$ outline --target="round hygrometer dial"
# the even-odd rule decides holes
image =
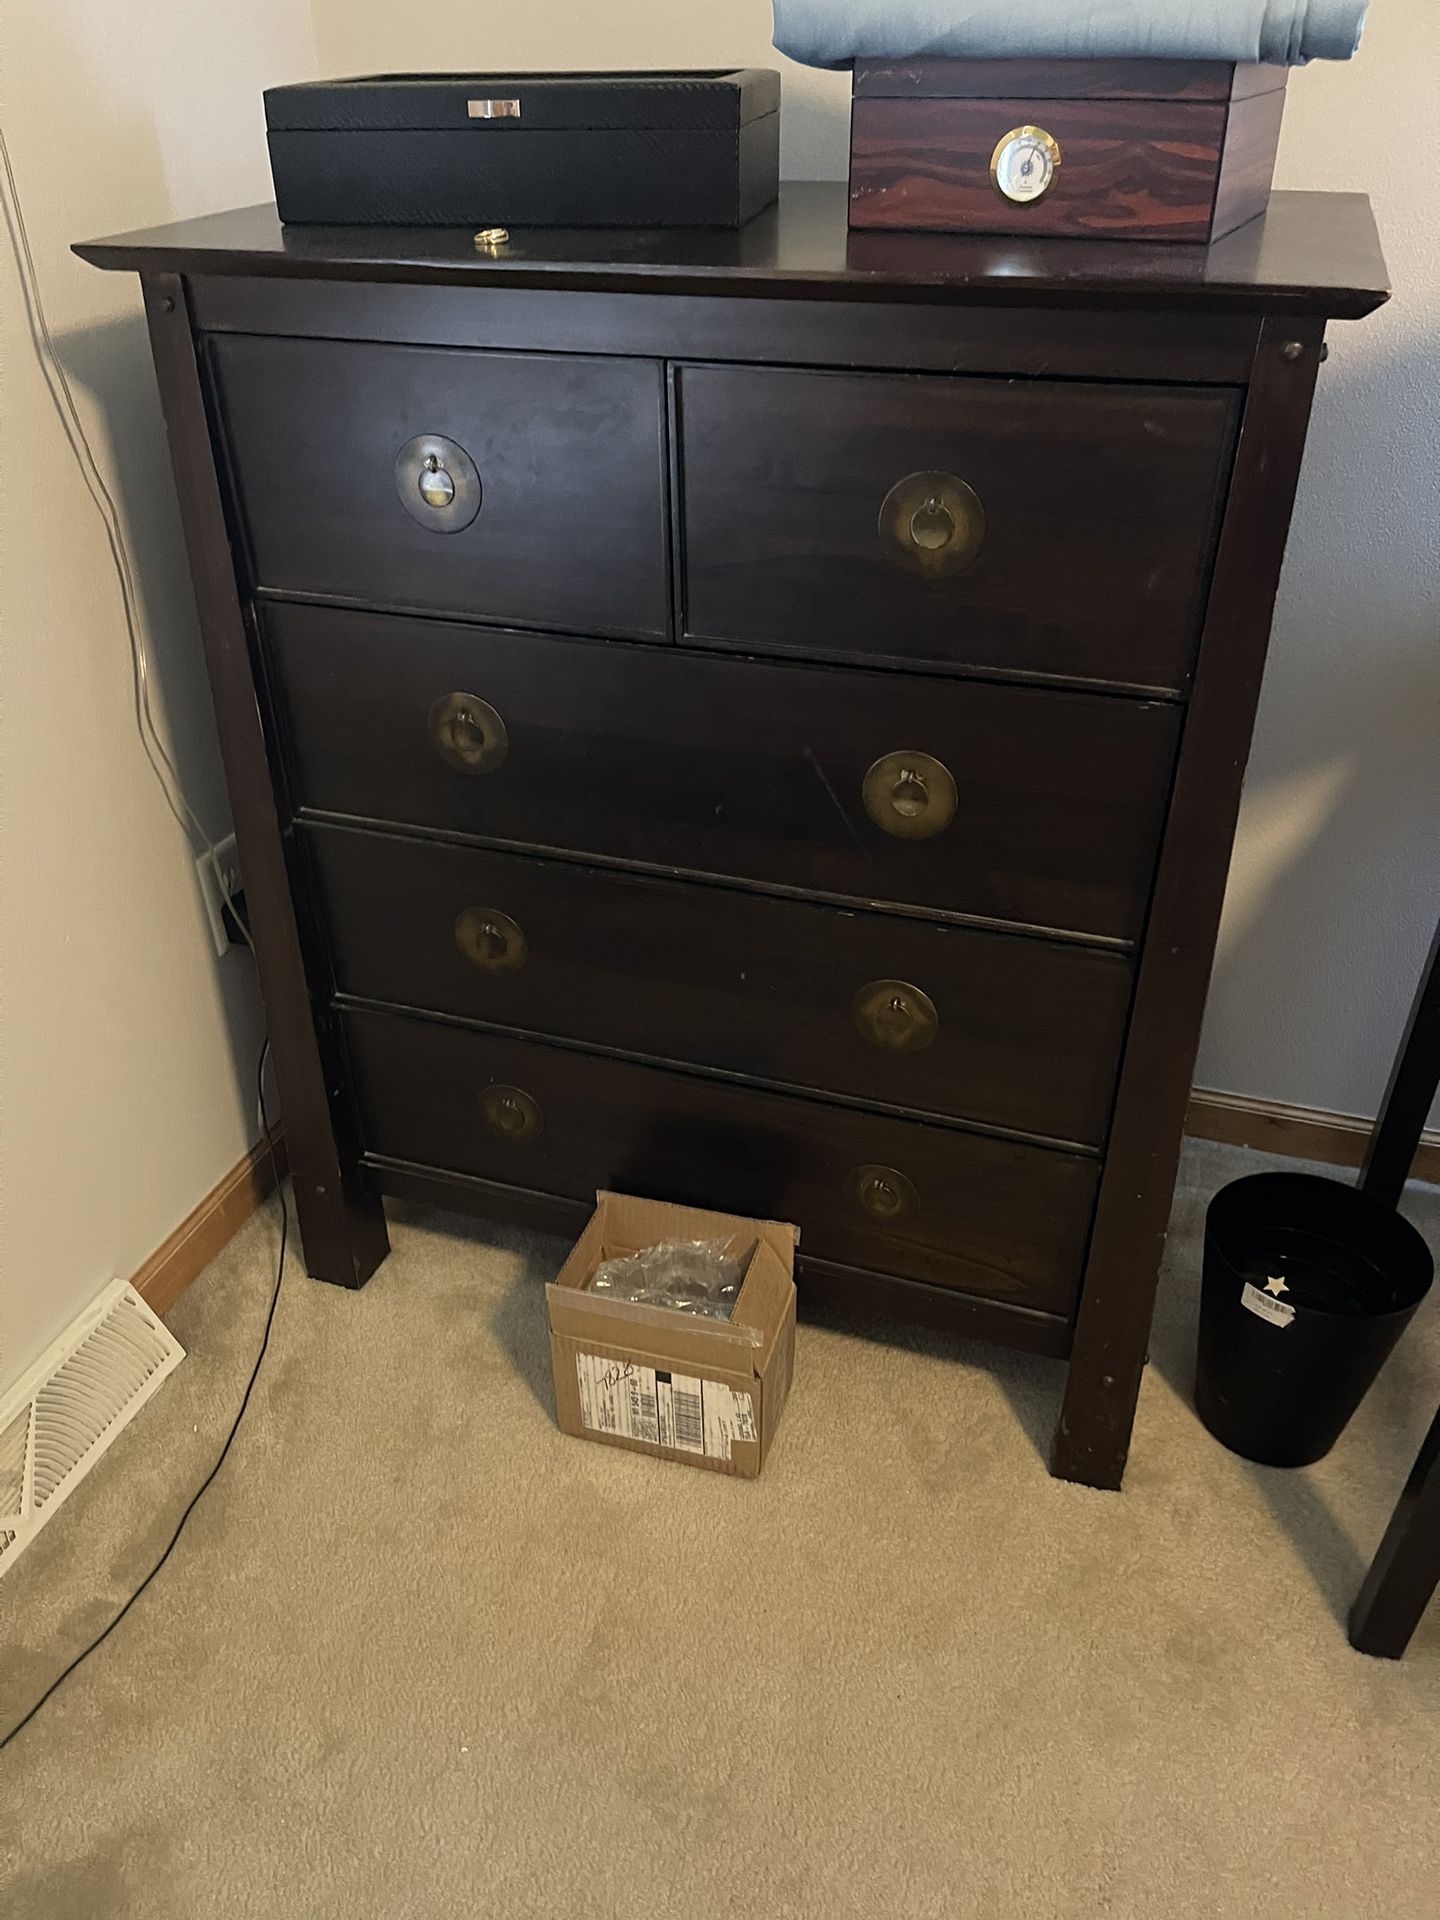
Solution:
[[[1026,125],[1012,130],[997,144],[992,161],[992,178],[997,191],[1004,200],[1017,205],[1030,205],[1042,199],[1054,185],[1061,162],[1060,148],[1053,137],[1041,127]]]

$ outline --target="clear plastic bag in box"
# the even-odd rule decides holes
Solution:
[[[590,1280],[588,1291],[633,1303],[672,1309],[718,1319],[730,1319],[743,1280],[746,1263],[732,1253],[726,1241],[690,1241],[663,1244],[602,1262]]]

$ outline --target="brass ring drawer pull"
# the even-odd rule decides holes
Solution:
[[[513,1144],[529,1144],[543,1132],[543,1116],[538,1102],[524,1090],[511,1085],[497,1084],[487,1088],[482,1100],[482,1113],[488,1129],[498,1137]]]
[[[893,1168],[874,1164],[857,1167],[850,1175],[852,1192],[862,1208],[875,1219],[887,1222],[896,1221],[919,1211],[919,1196],[913,1184],[904,1174]]]
[[[478,775],[496,771],[504,762],[508,752],[508,734],[503,720],[495,708],[477,695],[455,691],[434,703],[429,716],[429,731],[433,745],[442,759],[456,771],[469,775]]]
[[[953,820],[958,800],[957,786],[947,767],[930,755],[917,752],[897,752],[880,757],[866,773],[861,794],[868,814],[882,830],[895,837],[925,839],[942,831]]]
[[[900,980],[878,980],[863,986],[852,1001],[855,1023],[862,1036],[877,1048],[899,1054],[918,1052],[930,1046],[939,1034],[940,1022],[935,1003],[923,990]]]
[[[916,571],[931,577],[951,573],[973,562],[985,538],[986,520],[983,506],[974,489],[956,475],[937,471],[916,472],[897,482],[884,499],[879,516],[879,532],[894,557]]]
[[[459,533],[477,518],[483,499],[483,487],[476,465],[463,447],[442,435],[423,434],[413,437],[400,450],[395,462],[395,485],[401,505],[415,522],[433,533]]]
[[[464,958],[480,971],[492,974],[504,974],[517,971],[524,965],[528,951],[526,936],[517,921],[502,912],[471,907],[462,910],[456,919],[454,929],[455,944]]]

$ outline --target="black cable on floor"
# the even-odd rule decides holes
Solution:
[[[110,1636],[167,1562],[196,1506],[214,1481],[225,1462],[249,1404],[269,1343],[284,1274],[289,1228],[289,1211],[274,1145],[264,1087],[264,1073],[270,1050],[268,1038],[261,1050],[257,1072],[258,1109],[270,1156],[281,1213],[281,1236],[274,1283],[260,1346],[238,1410],[214,1465],[188,1503],[170,1539],[156,1563],[108,1624],[62,1671],[24,1716],[0,1740],[0,1751],[7,1747],[85,1660]]]

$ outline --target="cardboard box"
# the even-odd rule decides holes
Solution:
[[[792,1226],[599,1192],[596,1211],[547,1293],[558,1424],[568,1434],[740,1477],[756,1477],[767,1455],[791,1385],[795,1337],[794,1252],[799,1232]],[[740,1257],[754,1247],[731,1319],[726,1321],[589,1294],[586,1288],[602,1261],[667,1242],[722,1239]]]

